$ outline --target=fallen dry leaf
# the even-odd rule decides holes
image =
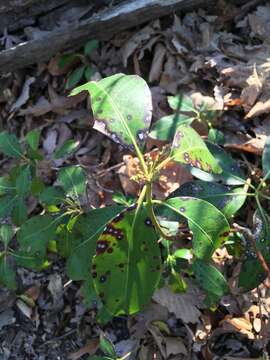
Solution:
[[[68,355],[68,359],[71,360],[76,360],[80,358],[85,354],[94,355],[98,348],[99,344],[99,338],[95,339],[92,339],[88,340],[85,346],[80,349],[76,352],[74,352]]]
[[[13,112],[19,110],[28,100],[30,96],[30,89],[31,85],[35,82],[36,79],[33,77],[31,77],[27,79],[24,84],[20,95],[14,104],[11,106],[10,111],[11,112]]]

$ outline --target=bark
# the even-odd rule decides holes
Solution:
[[[2,72],[6,71],[10,71],[36,63],[47,60],[60,51],[78,48],[91,38],[101,39],[100,40],[109,38],[118,32],[141,24],[150,20],[167,15],[171,12],[192,10],[199,7],[204,7],[213,3],[213,0],[127,0],[115,6],[109,6],[103,11],[98,12],[94,14],[90,11],[97,5],[96,1],[88,1],[86,6],[84,0],[76,0],[76,7],[80,6],[82,17],[66,23],[60,27],[49,30],[51,25],[48,25],[48,14],[43,15],[38,19],[41,25],[43,17],[43,27],[40,28],[45,31],[40,33],[38,37],[28,41],[19,44],[9,49],[0,52],[0,68]],[[20,17],[20,21],[24,23],[24,11],[28,11],[32,14],[28,20],[32,18],[36,19],[37,14],[41,15],[49,9],[54,9],[53,14],[53,22],[56,22],[55,17],[63,15],[63,10],[65,6],[70,10],[75,8],[70,7],[75,2],[66,0],[48,0],[44,1],[36,0],[8,0],[10,1],[0,0],[0,15],[2,19],[4,11],[16,3],[19,3],[22,11],[20,14],[15,13],[10,15]],[[47,21],[47,30],[44,26],[44,16]],[[8,30],[13,28],[11,24],[11,28],[7,25]],[[53,6],[58,5],[57,9]],[[5,2],[6,6],[2,7]],[[29,3],[33,5],[29,7]]]

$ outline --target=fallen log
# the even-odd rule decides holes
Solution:
[[[84,44],[89,39],[94,38],[102,40],[107,39],[114,35],[118,32],[141,24],[150,20],[164,16],[176,11],[183,11],[192,10],[199,7],[204,7],[212,3],[214,0],[129,0],[108,8],[88,17],[84,13],[80,21],[76,20],[70,23],[50,31],[42,31],[37,37],[32,40],[26,41],[6,50],[0,51],[0,71],[5,72],[10,71],[30,65],[34,63],[47,60],[60,51],[78,48]],[[56,0],[63,5],[68,2],[65,0]],[[19,0],[22,2],[28,2],[25,0]],[[37,0],[32,0],[35,4]],[[50,5],[51,0],[47,1]],[[80,3],[77,0],[76,4]]]

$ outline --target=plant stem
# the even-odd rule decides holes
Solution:
[[[259,184],[257,188],[257,192],[259,192],[262,186],[263,187],[265,183],[265,182],[268,178],[270,174],[270,169],[267,173],[262,179]]]
[[[161,237],[167,240],[171,240],[170,241],[174,240],[174,237],[172,237],[166,234],[161,227],[156,217],[153,209],[152,194],[152,186],[151,182],[150,182],[146,184],[146,205],[152,222],[156,230],[160,233]]]

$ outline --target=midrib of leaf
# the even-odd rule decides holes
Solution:
[[[124,117],[123,117],[121,112],[118,107],[117,104],[115,104],[112,98],[108,93],[108,92],[98,85],[98,82],[95,82],[97,88],[107,96],[109,102],[118,116],[120,120],[122,125],[125,129],[129,136],[133,144],[137,155],[144,170],[145,171],[147,172],[147,168],[143,157],[141,152],[134,137],[129,128]]]

